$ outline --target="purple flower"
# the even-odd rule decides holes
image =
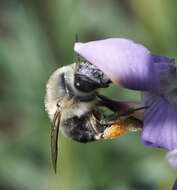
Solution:
[[[144,144],[149,146],[156,147],[161,147],[171,151],[177,148],[177,69],[173,62],[175,60],[162,60],[164,59],[158,60],[155,56],[154,66],[156,69],[156,73],[158,77],[160,90],[156,93],[144,92],[142,94],[142,100],[145,105],[149,106],[149,109],[145,110],[143,114],[143,125],[144,125],[141,137]]]
[[[76,43],[74,49],[77,53],[93,64],[99,67],[104,73],[108,75],[111,80],[118,85],[130,89],[142,91],[142,103],[150,107],[143,112],[143,129],[141,135],[142,142],[146,145],[152,147],[160,147],[170,151],[167,157],[171,166],[177,167],[177,149],[175,153],[174,152],[177,147],[177,69],[174,63],[174,59],[170,59],[166,57],[153,55],[147,48],[142,45],[134,43],[133,41],[125,39],[114,38],[103,40],[84,43]]]
[[[177,190],[177,181],[176,179],[174,186],[173,184],[173,189],[171,190]]]

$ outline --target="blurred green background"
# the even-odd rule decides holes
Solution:
[[[47,115],[44,110],[44,103],[45,85],[51,72],[63,65],[72,64],[76,59],[73,49],[76,32],[82,42],[112,37],[122,37],[131,39],[148,47],[153,53],[177,58],[177,1],[173,0],[0,0],[0,190],[89,190],[167,190],[171,188],[176,176],[176,171],[170,168],[165,158],[166,151],[158,149],[153,149],[146,147],[141,143],[140,134],[127,133],[116,139],[86,144],[79,144],[59,135],[59,160],[58,173],[55,177],[50,160],[50,123]],[[101,92],[108,96],[121,99],[138,100],[140,95],[136,92],[119,89],[113,86]]]

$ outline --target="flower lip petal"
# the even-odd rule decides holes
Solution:
[[[75,43],[74,50],[80,55],[86,59],[86,60],[95,65],[100,69],[115,83],[120,86],[131,89],[138,90],[152,90],[153,88],[157,88],[157,81],[153,66],[153,58],[151,54],[147,48],[142,45],[137,44],[130,40],[121,38],[112,38],[108,39],[90,42],[86,43]]]
[[[177,148],[177,111],[173,105],[172,105],[166,100],[162,97],[158,96],[150,96],[149,93],[148,93],[144,95],[148,97],[148,101],[145,101],[145,105],[147,105],[147,103],[151,102],[151,104],[150,108],[144,111],[143,118],[143,130],[141,134],[141,138],[143,143],[148,146],[153,147],[158,147],[163,148],[167,150],[173,150]]]
[[[177,190],[177,181],[176,179],[174,186],[173,184],[173,189],[171,190]]]

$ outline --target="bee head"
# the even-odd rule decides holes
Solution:
[[[82,91],[86,92],[90,92],[98,88],[105,88],[109,86],[109,83],[111,83],[110,79],[99,69],[94,65],[88,62],[79,62],[78,64],[77,62],[77,67],[75,75],[75,81],[74,81],[76,88]]]

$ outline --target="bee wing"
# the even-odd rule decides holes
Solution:
[[[51,154],[52,164],[55,172],[55,174],[57,169],[57,165],[58,149],[58,139],[59,129],[61,114],[59,111],[56,111],[54,117],[51,130]]]

